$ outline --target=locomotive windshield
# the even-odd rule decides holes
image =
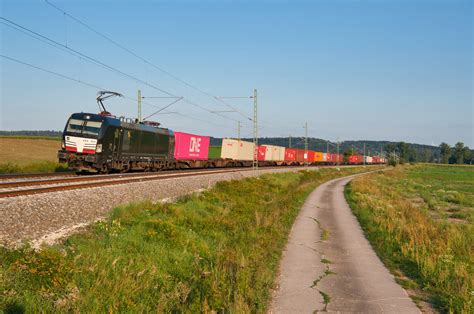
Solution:
[[[66,132],[70,133],[81,134],[85,134],[89,135],[98,136],[101,128],[102,122],[96,121],[85,120],[75,119],[70,119],[67,126],[66,131]]]

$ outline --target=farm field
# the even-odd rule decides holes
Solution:
[[[65,170],[65,168],[57,162],[57,152],[60,148],[61,143],[59,138],[31,137],[12,137],[4,136],[0,138],[0,173],[15,173],[38,172],[51,172]]]
[[[408,289],[415,302],[429,302],[442,311],[461,313],[472,313],[474,309],[473,299],[474,279],[474,166],[456,166],[423,164],[419,165],[399,167],[391,170],[356,178],[346,189],[346,197],[372,245],[384,262],[394,274],[398,282]]]
[[[268,304],[282,251],[294,220],[307,195],[318,185],[333,178],[375,169],[359,167],[355,168],[329,169],[266,175],[259,177],[220,183],[208,191],[185,197],[174,203],[161,204],[141,203],[126,205],[115,209],[107,220],[93,224],[82,233],[71,236],[60,245],[44,248],[36,252],[26,247],[14,250],[0,248],[0,290],[3,294],[0,300],[0,310],[24,310],[28,312],[39,308],[46,312],[60,311],[95,312],[226,312],[264,312]]]

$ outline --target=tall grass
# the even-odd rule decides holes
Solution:
[[[4,291],[0,304],[0,309],[35,311],[124,312],[262,312],[266,309],[281,253],[294,220],[305,198],[312,189],[323,182],[336,177],[367,170],[359,168],[338,170],[330,169],[271,175],[237,181],[219,183],[212,189],[201,194],[185,197],[173,204],[138,203],[116,208],[107,221],[94,224],[87,232],[70,237],[63,244],[36,252],[26,247],[16,250],[0,249],[0,291]]]
[[[399,269],[415,281],[416,286],[428,292],[431,297],[430,301],[444,311],[459,313],[472,313],[474,309],[473,304],[474,278],[474,228],[472,222],[458,223],[451,222],[448,217],[436,219],[431,212],[444,204],[429,188],[437,185],[440,179],[451,189],[455,189],[458,183],[460,193],[472,196],[474,185],[466,191],[462,180],[454,181],[453,177],[463,177],[463,175],[450,172],[445,169],[431,166],[417,166],[388,171],[357,178],[346,188],[346,196],[374,248],[392,270]],[[424,199],[422,194],[429,195],[432,204],[425,202],[420,204],[417,200]],[[474,207],[466,209],[472,212]],[[472,171],[466,168],[464,172]]]

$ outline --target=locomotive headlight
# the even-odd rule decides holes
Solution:
[[[96,149],[96,153],[101,153],[102,151],[102,144],[97,144]]]

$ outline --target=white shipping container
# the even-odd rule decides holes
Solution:
[[[364,156],[365,162],[367,164],[371,164],[373,161],[373,157],[369,156]]]
[[[329,161],[328,160],[327,155],[327,153],[323,153],[323,157],[322,161],[325,162]]]
[[[225,159],[242,160],[253,160],[254,150],[254,145],[252,142],[248,142],[240,140],[228,139],[223,139],[222,146],[221,154],[221,158]]]
[[[285,159],[285,147],[283,147],[277,146],[278,150],[277,148],[277,154],[276,161],[284,161]]]
[[[265,160],[266,161],[284,161],[285,155],[285,148],[283,147],[271,145],[262,145],[266,147]]]
[[[273,159],[273,148],[272,150],[273,146],[271,145],[263,145],[265,148],[266,149],[265,154],[265,159],[263,160],[268,161],[272,161]]]

